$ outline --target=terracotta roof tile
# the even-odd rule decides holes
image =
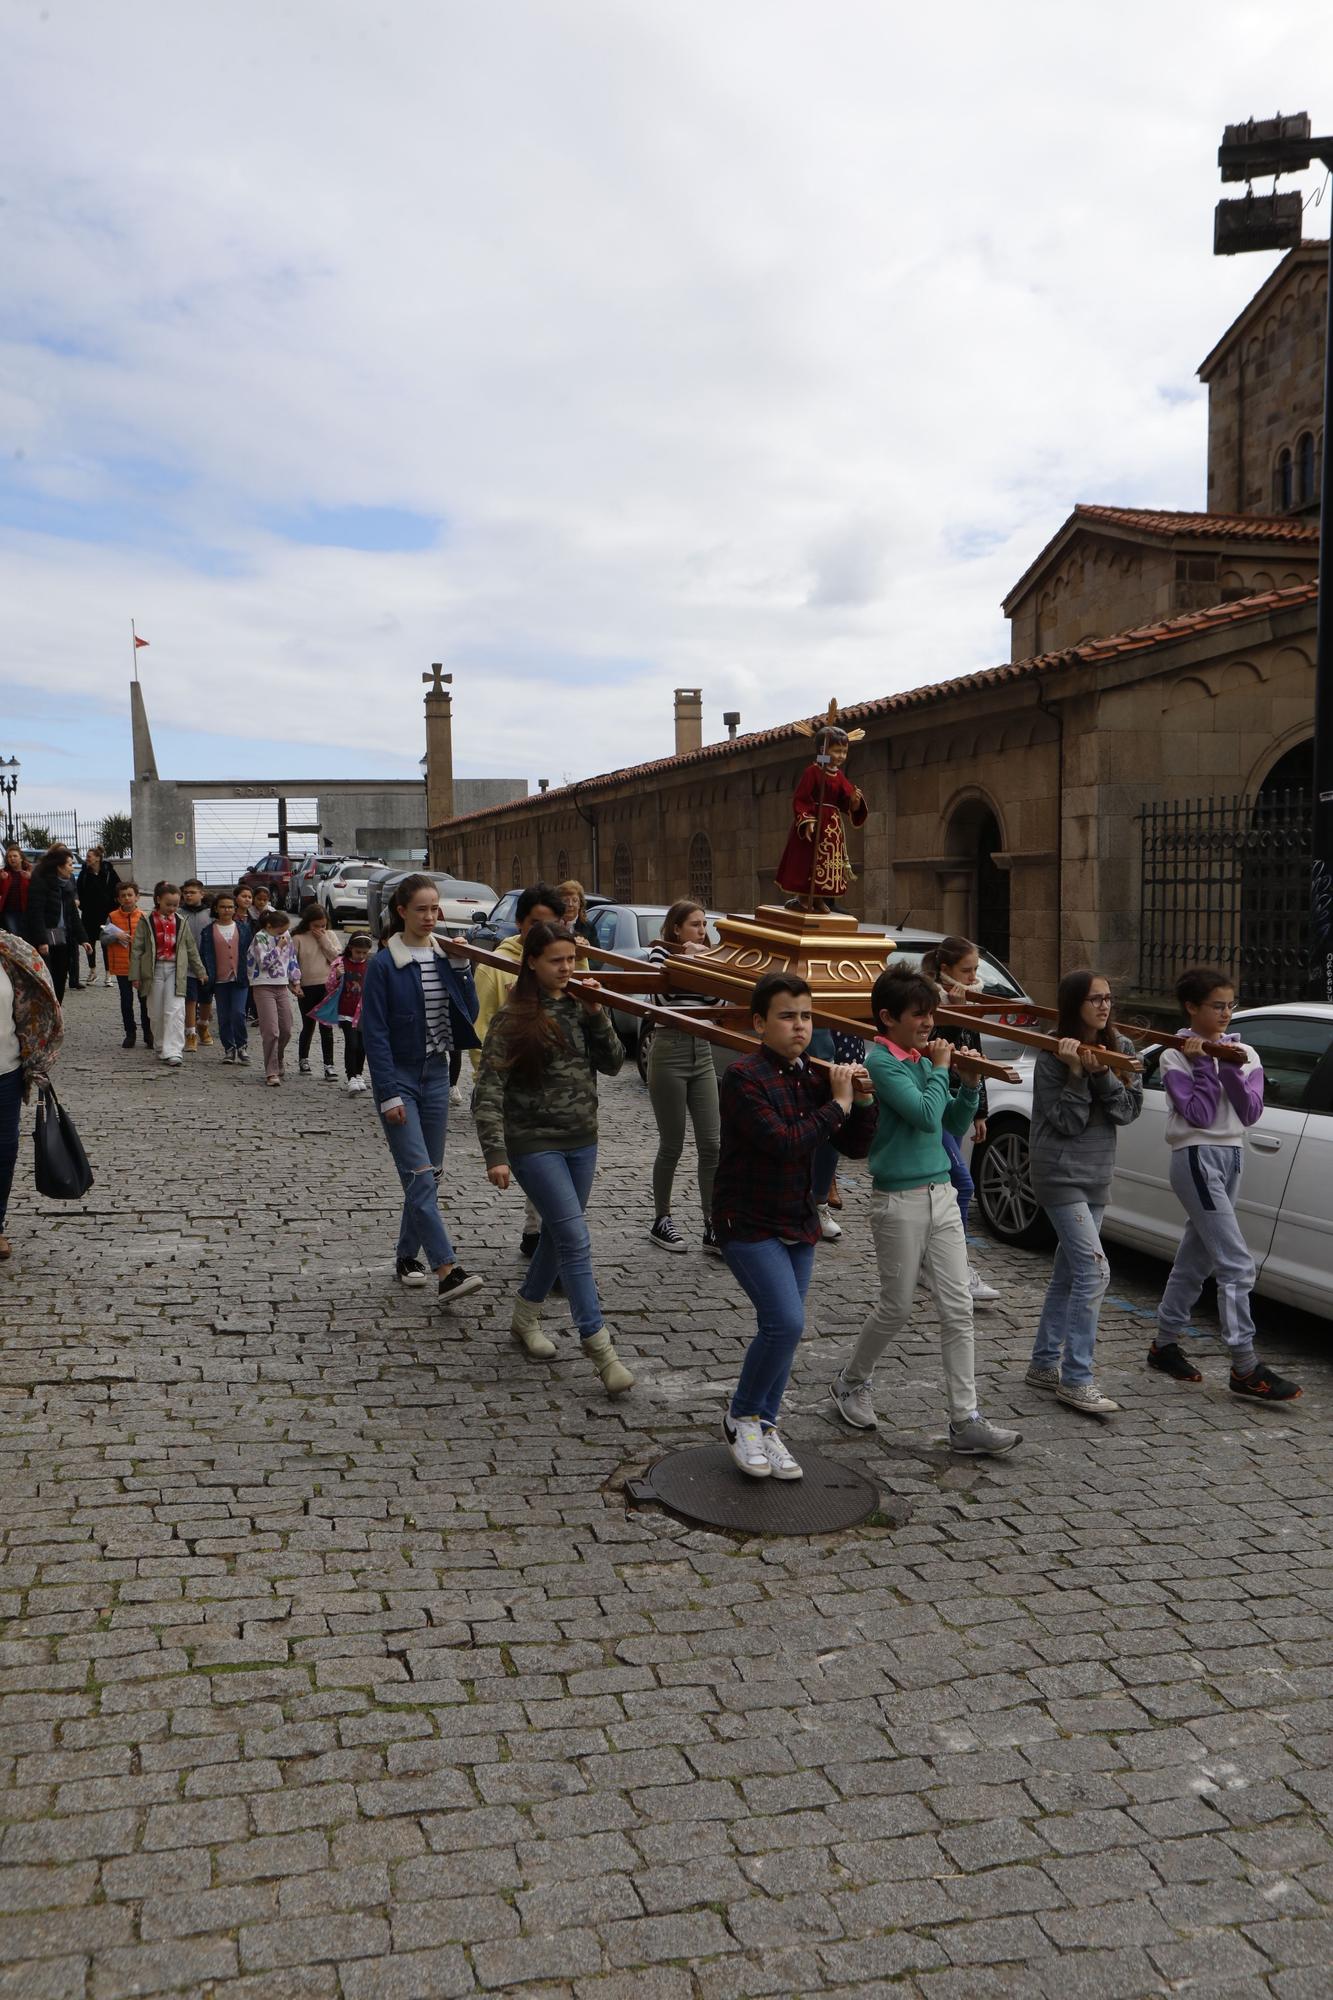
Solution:
[[[893,713],[903,713],[937,701],[1051,675],[1060,671],[1179,642],[1194,635],[1263,617],[1276,610],[1316,604],[1317,584],[1314,580],[1191,612],[1053,652],[983,670],[850,706],[841,711],[842,720],[852,728]],[[466,827],[503,814],[577,803],[583,796],[625,783],[730,760],[757,747],[800,738],[795,721],[706,745],[701,749],[599,774],[566,786],[479,810],[444,823],[449,828]]]
[[[1215,539],[1263,541],[1295,543],[1317,550],[1319,535],[1318,521],[1303,518],[1214,514],[1171,510],[1153,510],[1077,503],[1073,511],[1073,518],[1118,526],[1165,539],[1187,536]]]

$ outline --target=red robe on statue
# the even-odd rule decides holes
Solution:
[[[828,899],[844,893],[852,874],[841,818],[845,813],[853,825],[862,826],[868,815],[867,803],[841,771],[812,762],[804,771],[793,796],[794,823],[776,873],[777,884],[791,895],[806,895]],[[822,783],[824,795],[816,846],[815,817]]]

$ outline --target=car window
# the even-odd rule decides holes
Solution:
[[[1247,1018],[1242,1015],[1234,1019],[1234,1032],[1256,1049],[1264,1068],[1265,1103],[1293,1109],[1308,1108],[1311,1082],[1333,1039],[1333,1021],[1299,1016],[1263,1015]]]
[[[512,924],[515,920],[515,913],[519,892],[510,891],[499,902],[492,913],[492,921]]]
[[[636,913],[636,922],[638,941],[641,946],[649,946],[659,938],[666,913],[665,909],[659,910],[641,910]]]
[[[342,879],[346,880],[355,879],[368,879],[374,871],[373,864],[358,864],[345,867],[342,871]]]
[[[613,907],[607,907],[593,915],[593,928],[597,944],[606,950],[615,949],[618,923],[618,911]]]

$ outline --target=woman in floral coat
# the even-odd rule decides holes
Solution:
[[[50,978],[39,953],[22,938],[0,929],[0,1262],[13,1254],[4,1226],[18,1150],[20,1105],[30,1097],[33,1085],[45,1081],[63,1038],[63,1021]]]

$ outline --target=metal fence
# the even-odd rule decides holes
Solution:
[[[1262,792],[1256,801],[1243,796],[1158,802],[1141,811],[1140,985],[1146,995],[1166,998],[1180,972],[1192,964],[1215,964],[1235,974],[1243,1000],[1255,1003],[1310,997],[1316,992],[1310,935],[1311,799],[1305,791]]]
[[[43,841],[34,842],[27,837],[27,831],[50,834],[50,843],[62,842],[81,854],[88,844],[96,844],[102,824],[102,816],[79,815],[75,810],[55,811],[34,808],[29,814],[20,807],[13,812],[13,837],[27,846],[50,844]]]

